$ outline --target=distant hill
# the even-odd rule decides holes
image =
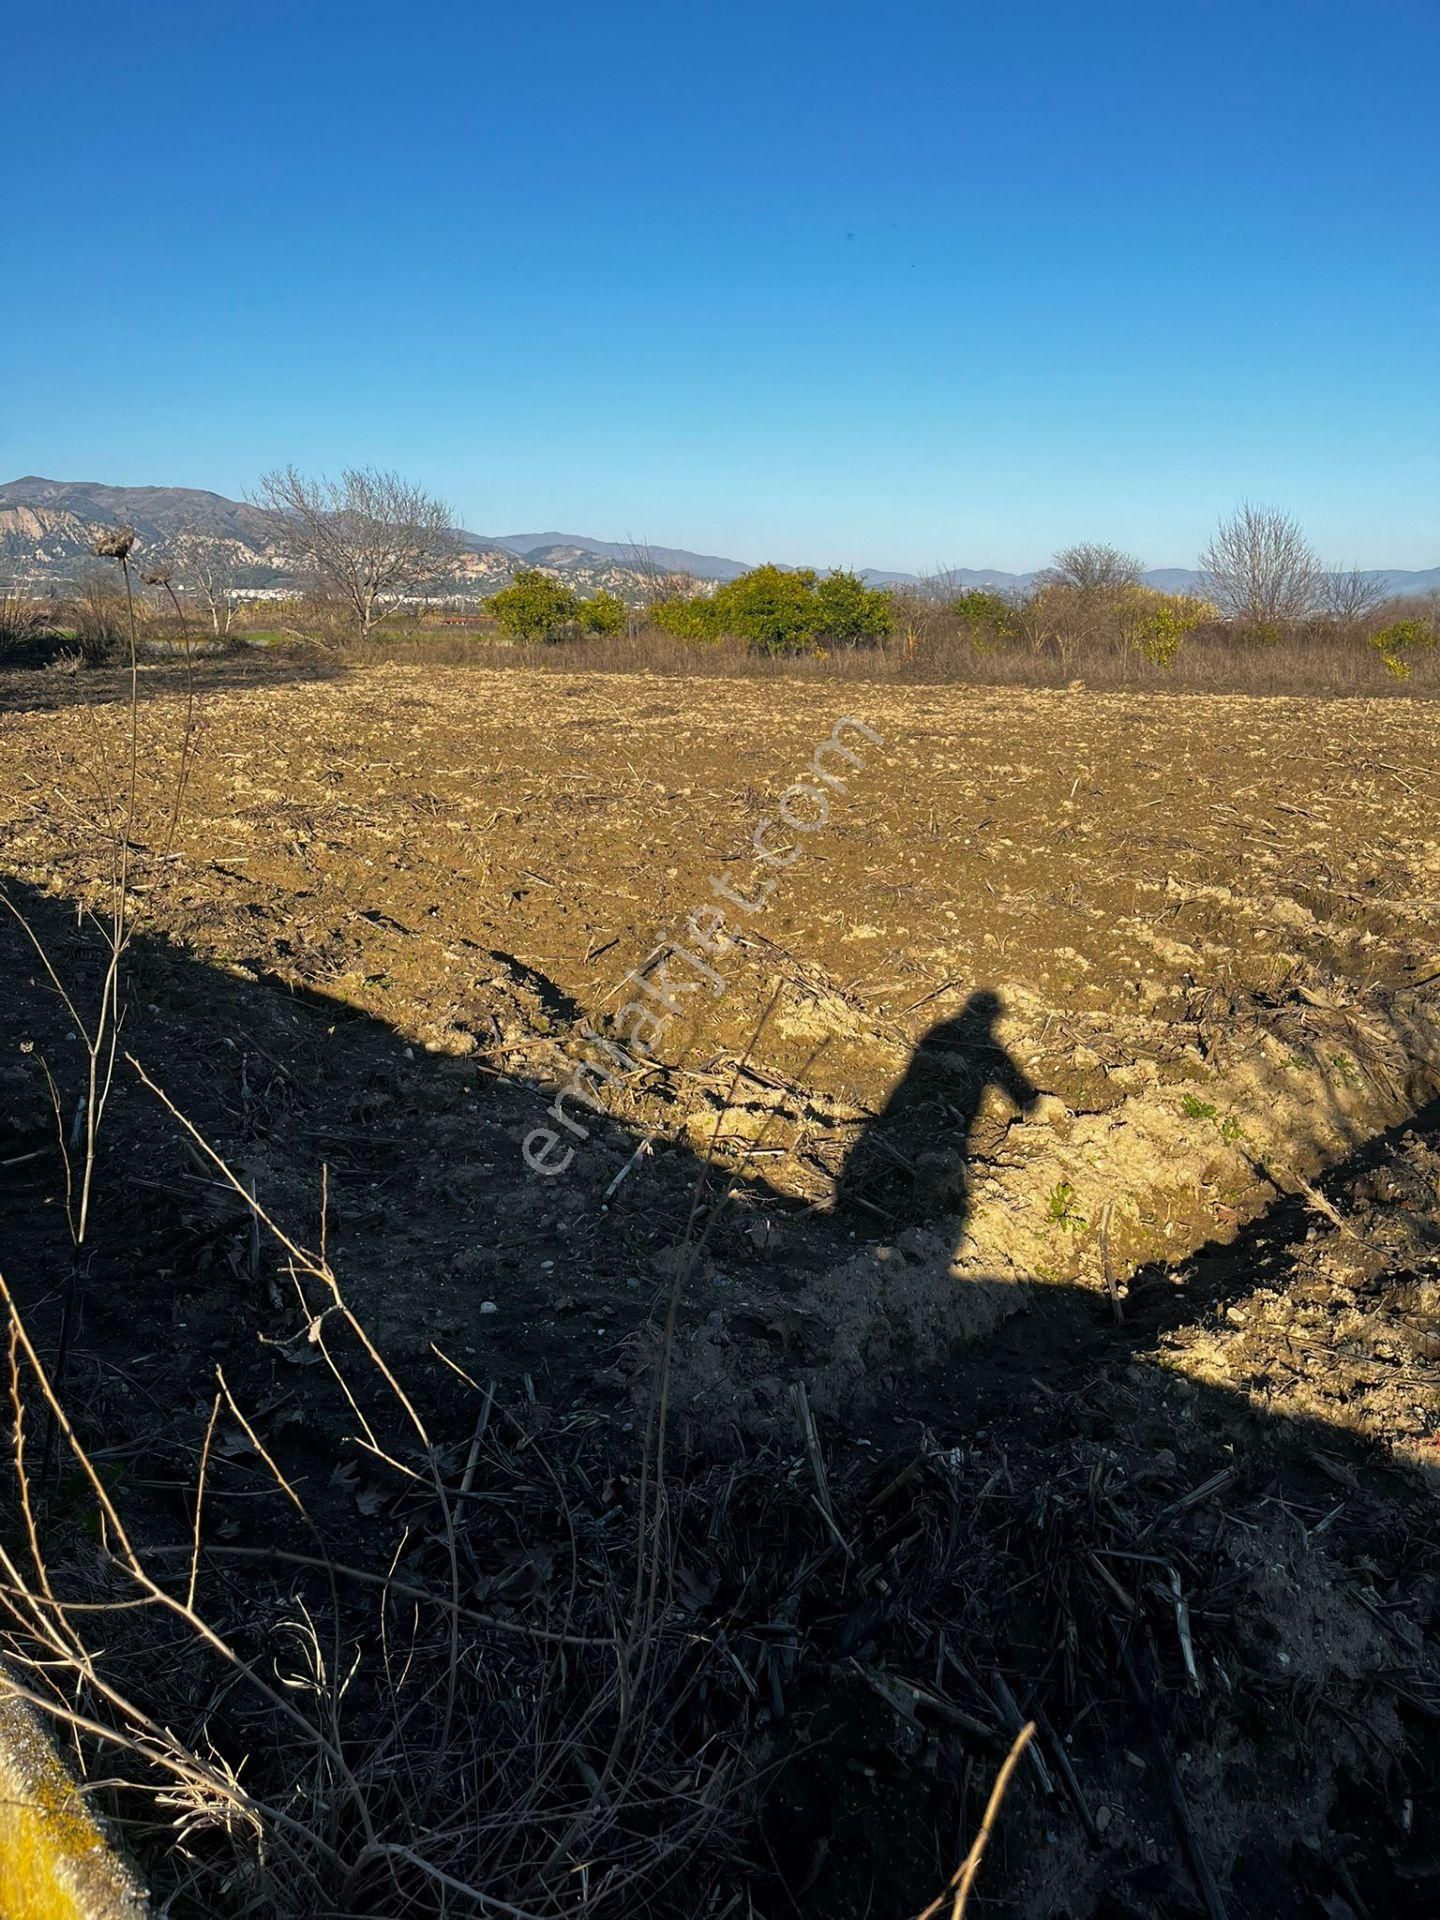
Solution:
[[[691,573],[698,579],[723,582],[734,578],[747,571],[751,563],[669,547],[655,546],[643,541],[610,542],[583,535],[575,535],[553,532],[501,536],[500,544],[536,563],[541,563],[543,553],[553,549],[566,549],[604,556],[639,570],[667,573]]]
[[[288,562],[279,544],[273,516],[208,491],[173,488],[124,488],[86,482],[58,482],[30,476],[0,486],[0,569],[33,585],[64,585],[93,564],[92,549],[97,530],[125,523],[135,527],[138,553],[159,554],[183,531],[200,532],[232,543],[244,585],[259,586],[283,577]]]
[[[35,583],[63,584],[88,566],[96,530],[127,523],[137,530],[137,554],[164,552],[183,534],[201,533],[231,542],[245,587],[283,587],[294,583],[293,563],[284,546],[282,522],[266,510],[206,490],[158,487],[121,487],[92,482],[64,482],[29,476],[0,485],[0,569]],[[522,562],[519,556],[480,536],[462,532],[461,591],[483,593],[504,584]]]
[[[258,588],[287,586],[295,578],[273,513],[205,490],[169,487],[126,487],[28,476],[0,485],[0,579],[17,579],[35,585],[63,585],[88,566],[96,530],[126,523],[136,528],[138,550],[165,550],[182,533],[203,532],[232,542],[245,585]],[[704,583],[723,583],[746,571],[753,562],[633,541],[618,542],[555,531],[491,537],[457,529],[463,557],[457,591],[479,597],[502,586],[522,564],[543,567],[584,593],[604,587],[623,595],[639,592],[659,574],[685,573]],[[944,572],[957,589],[985,587],[1014,592],[1033,586],[1038,574],[954,567]],[[1378,570],[1387,592],[1408,595],[1440,587],[1440,567],[1420,570]],[[1196,591],[1203,577],[1191,568],[1158,568],[1143,575],[1148,584],[1170,591]],[[860,570],[871,584],[917,584],[918,575],[874,569]]]
[[[157,535],[172,535],[183,528],[264,543],[272,517],[256,508],[209,491],[170,487],[121,487],[91,482],[59,482],[32,476],[0,485],[0,507],[24,506],[72,515],[91,524],[129,524]]]

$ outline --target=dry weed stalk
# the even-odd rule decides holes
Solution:
[[[182,603],[175,590],[170,565],[162,563],[146,576],[146,584],[163,589],[173,605],[181,627],[185,668],[186,706],[176,785],[161,856],[168,859],[172,851],[182,812],[191,770],[196,723],[196,696],[193,642],[189,622]]]
[[[103,823],[108,857],[108,904],[104,915],[79,910],[101,936],[105,963],[94,1005],[87,1018],[32,923],[2,888],[0,897],[26,935],[50,983],[73,1022],[84,1051],[83,1083],[67,1125],[65,1100],[47,1061],[41,1062],[51,1097],[64,1175],[66,1218],[72,1245],[72,1259],[64,1293],[56,1363],[57,1379],[63,1381],[91,1233],[95,1178],[104,1116],[113,1089],[124,1010],[122,1003],[123,963],[134,933],[133,872],[137,848],[140,757],[138,635],[129,560],[135,539],[128,526],[96,540],[96,554],[118,560],[125,586],[128,642],[124,772],[116,770],[107,736],[98,724],[93,725],[91,774]],[[186,624],[187,705],[176,780],[161,858],[170,857],[190,776],[195,738],[195,684]],[[46,1461],[53,1443],[53,1427],[47,1423]]]
[[[447,1450],[435,1442],[414,1401],[346,1303],[327,1254],[324,1205],[318,1253],[289,1233],[131,1055],[135,1073],[280,1250],[305,1315],[299,1338],[320,1356],[354,1423],[353,1445],[400,1485],[442,1557],[440,1589],[403,1577],[397,1555],[384,1575],[332,1559],[296,1487],[220,1372],[200,1445],[188,1541],[142,1556],[0,1279],[10,1330],[16,1479],[31,1563],[0,1559],[14,1691],[87,1740],[106,1743],[163,1778],[150,1804],[171,1814],[179,1846],[196,1846],[203,1831],[227,1835],[239,1875],[253,1879],[274,1912],[310,1911],[297,1893],[343,1904],[383,1879],[395,1904],[383,1909],[470,1910],[532,1920],[566,1909],[590,1912],[619,1912],[672,1874],[724,1817],[735,1761],[724,1745],[688,1768],[689,1789],[678,1796],[661,1784],[675,1774],[674,1727],[706,1671],[706,1648],[656,1615],[665,1572],[650,1562],[629,1608],[606,1554],[585,1558],[563,1477],[522,1430],[527,1474],[540,1473],[569,1534],[569,1580],[556,1624],[504,1618],[464,1604],[458,1502],[471,1493],[484,1439],[506,1418],[487,1393],[457,1493]],[[117,1612],[165,1615],[179,1624],[222,1678],[196,1723],[204,1729],[223,1701],[231,1718],[242,1694],[288,1751],[307,1757],[289,1794],[242,1787],[239,1771],[115,1678],[86,1627]],[[95,1509],[103,1550],[102,1597],[63,1598],[44,1555],[30,1496],[24,1437],[27,1388],[54,1423]],[[273,1649],[259,1660],[213,1623],[202,1606],[206,1565],[231,1553],[325,1581],[333,1617],[328,1636],[298,1590],[275,1630],[301,1658],[282,1667]],[[232,1418],[286,1506],[316,1534],[315,1554],[206,1543],[205,1516],[219,1419]],[[378,1631],[357,1630],[343,1588],[378,1596]],[[369,1698],[368,1732],[360,1738],[347,1701],[353,1685]],[[352,1377],[335,1336],[357,1349],[370,1384]],[[641,1550],[665,1531],[642,1502]],[[174,1582],[151,1572],[149,1563],[176,1565]],[[380,1671],[363,1650],[379,1644]],[[389,1729],[373,1732],[377,1704]]]
[[[1000,1769],[985,1809],[979,1829],[969,1851],[951,1879],[950,1886],[917,1916],[917,1920],[932,1920],[953,1893],[950,1920],[962,1920],[1007,1789],[1022,1756],[1036,1732],[1036,1723],[1030,1720],[1021,1727]]]

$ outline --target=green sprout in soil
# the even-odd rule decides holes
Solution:
[[[1088,1221],[1078,1210],[1078,1194],[1071,1183],[1062,1180],[1056,1185],[1047,1198],[1047,1218],[1063,1232],[1080,1232],[1087,1227]]]
[[[1235,1115],[1229,1113],[1221,1120],[1215,1104],[1202,1100],[1192,1093],[1184,1092],[1181,1097],[1182,1108],[1187,1117],[1197,1121],[1216,1122],[1222,1140],[1229,1145],[1246,1137],[1243,1125]]]

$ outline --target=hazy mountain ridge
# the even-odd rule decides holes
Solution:
[[[277,516],[261,508],[207,490],[175,487],[127,487],[26,476],[0,485],[0,571],[19,581],[46,586],[65,584],[87,565],[96,529],[132,524],[140,550],[170,548],[182,532],[200,532],[231,541],[250,586],[284,586],[296,577],[283,548]],[[456,529],[461,553],[457,592],[479,596],[500,587],[523,565],[540,566],[583,592],[605,588],[622,593],[640,589],[658,575],[684,573],[706,583],[727,582],[755,563],[638,541],[618,542],[554,531],[493,537]],[[958,590],[977,586],[1022,593],[1040,575],[981,568],[946,568],[942,573]],[[1440,587],[1440,567],[1425,569],[1376,569],[1388,592],[1406,595]],[[1197,591],[1204,582],[1199,570],[1173,567],[1151,569],[1143,575],[1148,584],[1170,591]],[[921,575],[865,567],[858,570],[870,584],[916,585]]]
[[[723,582],[737,577],[753,564],[678,548],[654,545],[645,540],[607,541],[588,536],[551,532],[502,536],[500,544],[538,564],[543,554],[557,548],[571,548],[607,557],[638,573],[691,573],[698,579]]]

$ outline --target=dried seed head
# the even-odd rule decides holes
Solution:
[[[144,584],[148,586],[157,587],[169,586],[172,576],[172,569],[169,563],[158,563],[144,577]]]
[[[134,528],[128,525],[98,534],[93,549],[97,556],[124,559],[134,547],[136,537]]]

